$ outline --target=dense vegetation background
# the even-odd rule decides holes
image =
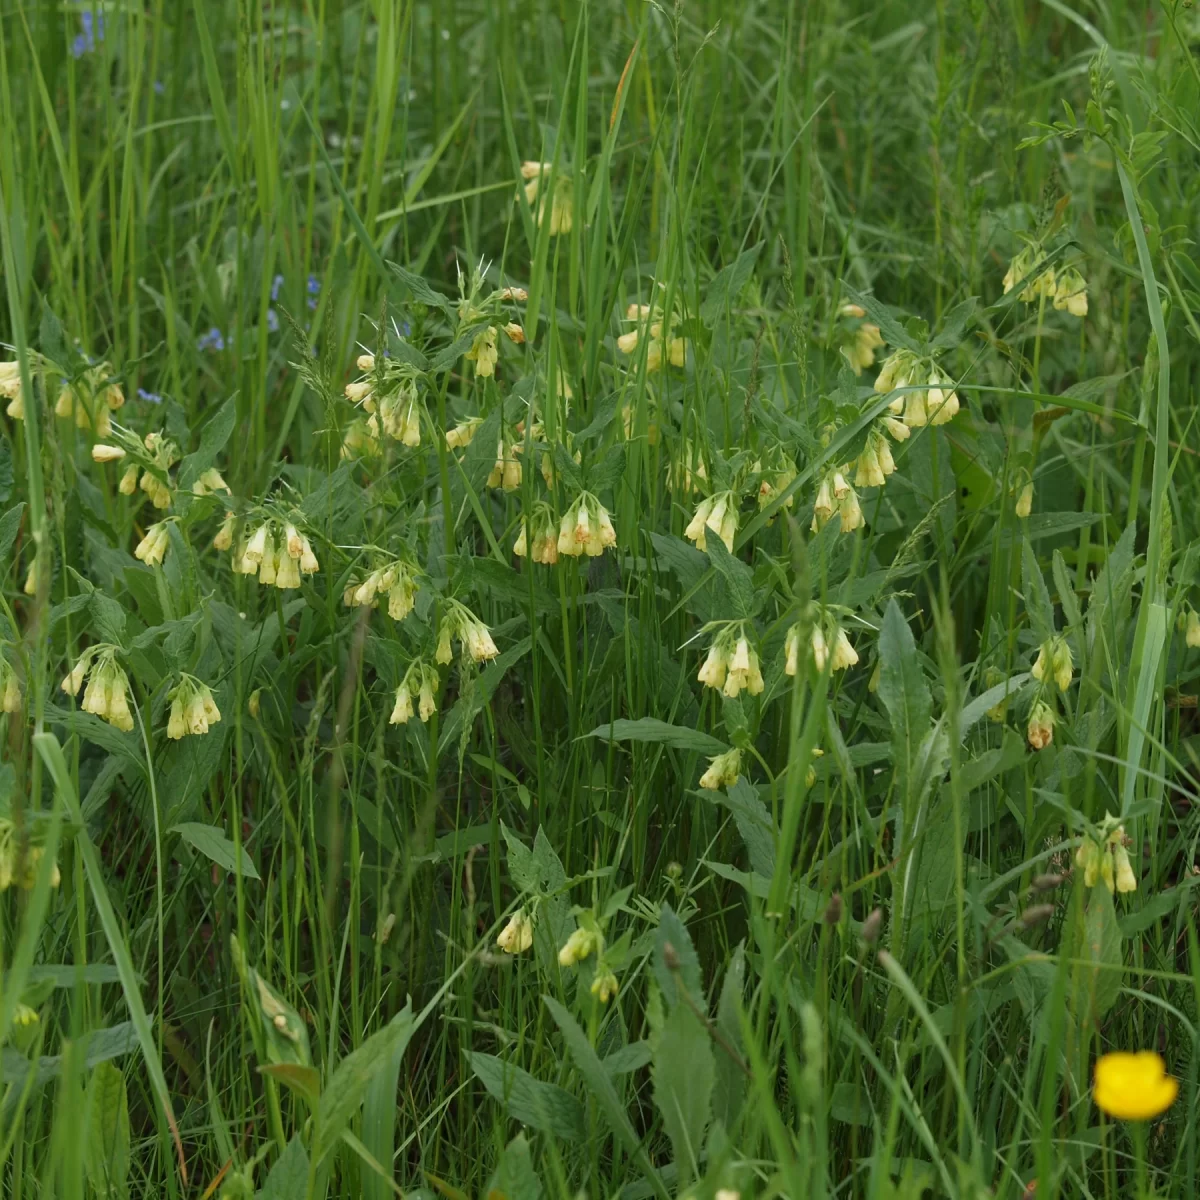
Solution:
[[[853,4],[827,0],[538,0],[56,3],[0,0],[0,360],[3,764],[0,768],[0,1173],[11,1197],[458,1195],[1000,1197],[1195,1195],[1197,1166],[1196,567],[1200,22],[1190,2]],[[1158,1051],[1180,1090],[1130,1123],[1092,1101],[1093,1062],[1112,1050]]]

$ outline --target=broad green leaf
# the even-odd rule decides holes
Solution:
[[[679,988],[685,989],[697,1009],[703,1012],[706,1008],[699,960],[688,932],[682,921],[668,904],[664,904],[660,913],[659,924],[655,934],[654,972],[661,992],[669,1008],[682,1003]]]
[[[711,1038],[698,1016],[687,1005],[677,1005],[668,1015],[655,1045],[652,1071],[655,1101],[660,1111],[673,1151],[678,1183],[682,1186],[698,1176],[698,1165],[710,1116],[715,1070]]]
[[[129,1170],[130,1130],[127,1095],[123,1073],[110,1062],[102,1062],[94,1068],[86,1090],[88,1121],[85,1146],[85,1167],[89,1182],[98,1196],[116,1198],[127,1194],[126,1184]]]
[[[680,726],[675,726],[656,718],[645,717],[634,720],[623,719],[599,726],[586,735],[606,740],[647,742],[665,744],[679,750],[690,751],[712,756],[722,753],[729,748],[713,737],[700,731]]]
[[[728,588],[736,616],[751,617],[761,605],[763,595],[755,589],[752,571],[748,565],[729,551],[720,537],[710,533],[706,540],[707,553],[711,562],[724,580]]]
[[[328,1154],[362,1102],[367,1087],[373,1078],[390,1060],[394,1052],[406,1048],[415,1028],[411,1005],[407,1005],[393,1020],[340,1062],[321,1095],[316,1118],[317,1135],[314,1153],[318,1163]]]
[[[388,1179],[382,1178],[374,1171],[364,1173],[362,1179],[362,1200],[383,1200],[392,1193],[388,1185],[395,1154],[395,1137],[397,1122],[397,1092],[403,1059],[407,1045],[396,1045],[368,1084],[364,1097],[361,1128],[363,1145],[366,1152],[388,1172]]]
[[[283,1152],[273,1165],[262,1187],[257,1194],[257,1200],[294,1200],[307,1194],[309,1167],[309,1156],[298,1133],[288,1143]]]
[[[756,789],[742,775],[733,787],[713,794],[714,800],[729,809],[748,853],[751,870],[769,879],[774,874],[776,833],[771,816]]]
[[[162,1107],[178,1154],[182,1163],[182,1147],[168,1089],[150,1022],[139,989],[139,983],[125,935],[107,892],[100,857],[88,833],[72,778],[60,746],[52,733],[33,734],[34,747],[42,758],[55,785],[59,798],[78,828],[75,837],[75,844],[82,860],[95,907],[113,958],[120,973],[123,992],[151,1083]]]
[[[1117,921],[1112,894],[1101,884],[1092,888],[1085,915],[1085,952],[1094,968],[1084,973],[1083,982],[1088,994],[1076,1008],[1081,1013],[1090,1012],[1094,1020],[1099,1020],[1109,1011],[1119,995],[1122,982],[1122,935]]]
[[[913,772],[916,766],[920,746],[929,729],[931,713],[931,698],[911,631],[894,597],[888,604],[879,636],[880,674],[878,693],[889,715],[894,765],[898,776],[899,794],[907,801],[912,799]]]
[[[615,1138],[632,1157],[647,1178],[655,1194],[662,1200],[667,1200],[669,1194],[659,1174],[654,1167],[627,1115],[626,1106],[617,1093],[611,1078],[584,1033],[568,1010],[552,997],[542,996],[560,1030],[572,1059],[585,1085],[601,1110]]]
[[[763,246],[762,242],[741,252],[733,262],[719,271],[708,286],[705,299],[701,304],[700,317],[704,325],[711,329],[720,317],[725,316],[735,305],[752,274],[755,264]]]
[[[567,1141],[584,1142],[587,1136],[583,1107],[575,1097],[558,1086],[538,1080],[520,1067],[489,1054],[467,1051],[466,1056],[469,1064],[491,1097],[504,1106],[513,1118],[528,1126]]]
[[[883,338],[890,347],[907,349],[918,353],[922,349],[915,340],[910,336],[888,308],[881,303],[873,296],[859,292],[852,288],[844,285],[844,291],[847,298],[865,310],[868,319],[878,327]]]
[[[0,519],[0,560],[5,559],[12,547],[21,524],[26,504],[22,501],[10,508]]]
[[[172,832],[177,833],[190,845],[225,871],[236,873],[240,869],[243,876],[255,880],[260,878],[245,848],[240,848],[240,859],[237,853],[238,848],[216,827],[201,823],[183,823],[174,827]]]
[[[320,1098],[320,1074],[314,1067],[292,1062],[262,1064],[258,1069],[260,1073],[281,1083],[302,1097],[311,1105],[315,1105]]]
[[[1053,635],[1055,631],[1053,607],[1041,567],[1037,561],[1029,541],[1025,540],[1022,549],[1022,579],[1025,607],[1034,634],[1040,644]]]
[[[728,1130],[732,1130],[742,1109],[747,1081],[746,1073],[725,1047],[717,1046],[714,1050],[714,1066],[713,1116]],[[745,983],[746,963],[743,945],[739,944],[735,950],[725,974],[717,1009],[716,1026],[730,1049],[742,1054],[742,1026],[739,1014]]]
[[[506,1147],[486,1191],[487,1200],[539,1200],[542,1193],[542,1186],[533,1167],[529,1144],[523,1135],[518,1134]]]
[[[236,397],[229,397],[204,426],[197,450],[184,458],[179,468],[178,485],[181,489],[190,489],[200,475],[213,466],[218,454],[223,450],[235,428],[237,416]]]

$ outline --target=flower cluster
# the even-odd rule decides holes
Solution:
[[[418,659],[411,663],[400,685],[396,690],[394,704],[390,719],[390,724],[406,724],[414,714],[413,700],[417,700],[417,711],[422,722],[427,722],[437,709],[435,696],[440,684],[438,672],[435,668]]]
[[[522,516],[520,520],[520,531],[513,547],[513,553],[519,557],[530,556],[535,563],[552,565],[558,561],[560,529],[549,504],[544,501],[539,501],[534,504],[532,512],[528,518]]]
[[[749,641],[744,622],[732,622],[722,629],[712,643],[696,678],[706,686],[719,690],[728,698],[736,698],[743,689],[751,695],[758,695],[764,690],[764,683],[757,652]]]
[[[811,632],[808,639],[813,663],[817,671],[824,671],[828,664],[833,673],[845,669],[859,662],[859,656],[840,623],[837,609],[814,603],[810,609]],[[799,668],[803,626],[800,622],[789,628],[785,641],[785,674],[795,676]]]
[[[819,532],[836,514],[839,518],[841,532],[847,533],[859,528],[865,523],[857,493],[846,477],[851,464],[844,464],[827,472],[822,478],[814,504],[814,511],[810,528],[812,532]]]
[[[1049,298],[1055,309],[1079,318],[1086,316],[1088,311],[1086,281],[1079,270],[1072,265],[1057,275],[1053,265],[1044,265],[1045,258],[1040,246],[1033,245],[1023,248],[1011,261],[1003,281],[1004,292],[1008,295],[1017,285],[1024,283],[1017,297],[1026,303]]]
[[[369,414],[364,427],[370,441],[377,442],[381,432],[410,448],[419,446],[421,438],[421,407],[416,372],[407,364],[386,359],[377,359],[372,353],[362,353],[357,360],[357,365],[364,377],[345,386],[344,393],[347,399],[363,409]]]
[[[343,603],[350,607],[377,607],[381,596],[386,595],[388,602],[388,614],[393,620],[400,621],[412,612],[418,587],[416,570],[405,559],[398,558],[378,563],[364,578],[351,580],[343,590]]]
[[[690,522],[685,529],[685,537],[694,542],[697,548],[702,551],[707,549],[707,534],[710,530],[718,535],[731,553],[740,518],[738,497],[734,491],[726,490],[705,498],[697,507]]]
[[[514,955],[527,951],[533,944],[533,919],[523,908],[513,914],[497,937],[496,944],[505,954]]]
[[[1076,865],[1083,870],[1085,887],[1091,888],[1101,880],[1111,894],[1115,890],[1124,894],[1137,890],[1137,882],[1126,847],[1126,837],[1123,824],[1111,814],[1107,814],[1094,835],[1090,831],[1084,834],[1075,856]]]
[[[161,565],[170,543],[169,529],[171,522],[167,520],[150,525],[134,551],[135,558],[152,567]]]
[[[874,364],[876,349],[885,345],[878,326],[864,320],[866,313],[862,307],[853,303],[844,303],[838,313],[841,318],[843,340],[840,350],[856,376]]]
[[[1030,671],[1032,677],[1042,683],[1052,677],[1061,692],[1066,692],[1072,682],[1073,674],[1073,659],[1066,638],[1055,635],[1041,644],[1038,655]]]
[[[309,575],[319,571],[319,564],[308,537],[300,533],[294,523],[268,519],[242,538],[233,554],[233,571],[238,574],[257,575],[259,584],[275,586],[280,589],[300,588],[302,575]]]
[[[221,721],[221,715],[208,685],[188,674],[181,672],[179,684],[166,695],[170,705],[167,734],[170,739],[177,740],[189,735],[203,735],[209,732],[210,725]]]
[[[586,555],[593,557],[601,555],[605,549],[616,544],[616,533],[609,514],[594,495],[586,491],[580,493],[565,513],[560,523],[557,545],[559,555],[574,556]]]
[[[495,462],[486,481],[488,487],[501,488],[505,491],[515,491],[520,487],[522,480],[522,467],[517,455],[523,451],[523,444],[515,437],[507,438],[502,434],[497,443],[497,454]]]
[[[116,660],[119,647],[102,643],[90,647],[83,652],[72,671],[62,680],[61,689],[68,696],[77,696],[86,676],[87,684],[82,705],[84,711],[100,717],[124,732],[132,731],[134,723],[128,701],[129,683],[128,676]]]
[[[734,786],[740,777],[742,753],[740,749],[735,748],[709,759],[709,765],[699,781],[699,787],[708,790],[717,790]]]
[[[11,714],[20,712],[22,704],[22,694],[20,682],[17,672],[7,658],[0,654],[0,711]]]
[[[499,358],[499,333],[501,329],[512,344],[525,343],[525,331],[518,322],[504,319],[501,306],[506,302],[524,301],[529,297],[524,288],[508,287],[493,290],[486,297],[482,295],[484,282],[481,270],[476,269],[471,275],[469,286],[460,269],[459,276],[460,300],[457,307],[459,337],[486,321],[485,327],[476,331],[471,345],[463,356],[465,360],[473,363],[478,378],[493,378]]]
[[[960,411],[960,403],[952,384],[932,359],[923,358],[908,350],[898,349],[885,360],[874,385],[874,390],[881,395],[904,388],[904,393],[889,404],[889,411],[899,420],[888,424],[887,428],[900,441],[909,435],[900,432],[899,425],[908,429],[930,425],[937,426],[948,422]]]
[[[170,469],[180,458],[179,447],[173,440],[156,431],[149,432],[142,441],[128,431],[110,427],[104,436],[116,433],[121,444],[98,443],[92,447],[92,459],[99,463],[117,462],[134,455],[138,460],[125,467],[118,485],[118,490],[122,495],[133,496],[140,486],[156,509],[165,510],[171,506]],[[199,477],[193,488],[195,495],[206,495],[220,490],[229,493],[229,488],[219,471],[211,467]]]
[[[0,892],[6,891],[14,885],[28,892],[34,886],[38,870],[45,855],[44,847],[26,844],[22,846],[20,833],[12,820],[6,815],[0,818]],[[61,881],[61,875],[57,862],[52,866],[50,881],[52,887],[58,887]],[[17,1005],[28,1013],[29,1009],[22,1005]],[[34,1013],[32,1020],[37,1019]]]
[[[556,236],[570,233],[573,227],[574,209],[573,184],[570,175],[560,167],[555,171],[552,164],[535,161],[526,161],[521,164],[521,175],[524,181],[524,195],[533,212],[535,221],[540,229],[549,214],[549,235]],[[543,179],[550,181],[553,174],[552,187],[543,187]]]
[[[636,323],[636,327],[617,338],[618,350],[627,355],[631,355],[636,351],[643,333],[648,333],[648,341],[646,349],[646,371],[653,372],[659,370],[665,361],[676,367],[683,368],[686,356],[686,340],[674,334],[677,318],[673,315],[666,321],[660,307],[635,303],[628,306],[625,320]]]
[[[20,365],[18,361],[0,362],[0,397],[9,400],[6,410],[7,415],[16,420],[23,420],[25,416],[25,401],[20,372]]]
[[[54,408],[56,415],[73,419],[79,428],[90,430],[97,439],[109,436],[112,428],[110,413],[124,406],[125,396],[108,363],[100,363],[86,369],[80,378],[72,382],[64,382]]]
[[[435,659],[437,663],[444,665],[453,662],[452,639],[457,638],[463,651],[475,662],[489,661],[498,655],[498,649],[487,626],[462,604],[449,598],[445,602],[446,608],[440,622]]]

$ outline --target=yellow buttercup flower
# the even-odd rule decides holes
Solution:
[[[1149,1120],[1165,1112],[1175,1101],[1178,1091],[1178,1080],[1166,1074],[1164,1060],[1156,1053],[1150,1051],[1128,1052],[1121,1051],[1100,1056],[1095,1065],[1093,1097],[1097,1106],[1108,1115],[1117,1119],[1131,1121]]]

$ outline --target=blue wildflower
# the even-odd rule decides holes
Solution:
[[[320,294],[321,286],[319,277],[310,274],[308,278],[307,285],[308,298],[307,304],[310,309],[315,309],[317,306],[317,298]]]
[[[223,351],[225,347],[225,340],[220,330],[214,326],[197,340],[197,348],[202,351],[209,350]]]
[[[76,59],[95,50],[97,42],[104,40],[105,32],[104,15],[102,11],[96,12],[89,9],[80,12],[81,33],[76,36],[72,43],[72,54]]]
[[[156,393],[151,392],[143,388],[139,387],[136,392],[139,398],[145,401],[156,404],[161,404],[163,399],[161,395]]]
[[[284,282],[284,276],[281,274],[276,274],[273,279],[270,294],[270,298],[272,302],[278,301],[279,295]]]
[[[279,318],[276,312],[273,308],[268,308],[266,315],[266,322],[269,333],[275,333],[279,331],[280,325]]]

